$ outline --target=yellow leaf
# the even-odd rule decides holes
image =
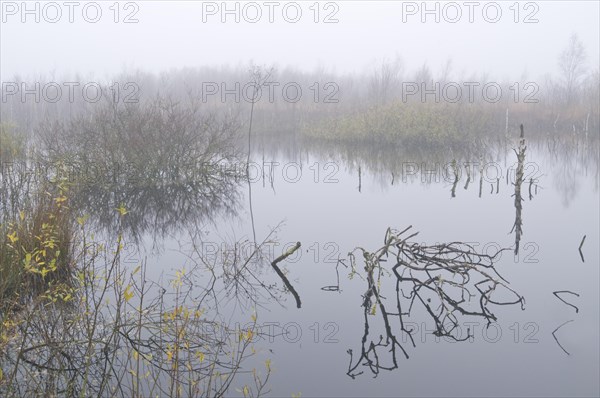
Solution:
[[[23,221],[25,217],[25,213],[22,211],[20,211],[19,214],[20,220]]]
[[[11,242],[12,243],[14,243],[19,240],[18,239],[16,231],[12,231],[14,232],[11,234],[7,234],[7,236]]]
[[[141,267],[142,266],[137,266],[132,273],[132,276],[136,274],[136,273],[140,271]]]
[[[153,355],[151,354],[143,354],[142,352],[142,356],[148,361],[152,361],[153,357]]]
[[[124,204],[122,204],[117,208],[116,209],[120,214],[122,216],[126,215],[128,212],[125,207]]]
[[[83,226],[89,217],[88,215],[85,215],[81,217],[77,217],[77,221],[80,226]]]
[[[130,290],[132,289],[131,285],[128,285],[125,290],[124,293],[124,297],[126,302],[128,302],[134,295],[134,293]]]
[[[270,364],[271,366],[271,360],[269,359],[268,358],[265,362],[266,367],[269,372],[271,369]]]
[[[26,253],[24,263],[25,261],[25,266],[27,269],[30,265],[32,257],[32,254],[30,253]]]

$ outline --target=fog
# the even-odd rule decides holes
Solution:
[[[291,2],[188,1],[0,2],[0,397],[50,396],[54,397],[391,396],[600,396],[600,193],[600,2],[592,1],[482,2],[338,1]]]
[[[71,8],[59,1],[56,8],[33,2],[26,7],[34,12],[28,15],[21,3],[4,1],[2,6],[1,57],[1,79],[5,80],[18,74],[24,77],[55,72],[59,75],[75,73],[92,74],[99,77],[116,73],[126,68],[157,72],[174,68],[245,63],[292,65],[305,70],[320,68],[339,73],[360,72],[376,61],[401,57],[407,68],[412,69],[427,63],[434,72],[439,70],[451,59],[456,72],[487,72],[498,78],[538,78],[543,74],[556,72],[556,58],[572,33],[576,33],[588,50],[589,60],[596,64],[599,57],[599,3],[595,1],[548,1],[523,3],[447,2],[344,1],[332,3],[320,2],[318,8],[305,1],[286,8],[286,2],[232,2],[227,7],[218,2],[182,1],[141,1],[111,9],[110,3],[100,3],[101,14],[96,23],[88,23],[85,19],[94,20],[97,10],[82,3]],[[287,22],[296,19],[297,7],[302,12],[296,23]]]

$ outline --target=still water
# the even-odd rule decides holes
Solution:
[[[253,246],[252,216],[257,242],[268,239],[269,262],[301,241],[302,247],[279,264],[302,301],[300,309],[267,261],[255,268],[252,300],[244,293],[231,288],[208,311],[218,311],[223,322],[245,324],[254,313],[263,334],[255,336],[256,355],[241,365],[247,369],[260,368],[268,358],[272,371],[269,381],[272,396],[407,396],[563,396],[568,395],[597,396],[599,392],[599,203],[597,150],[579,143],[559,144],[544,140],[528,144],[523,170],[521,206],[515,206],[516,142],[481,153],[391,151],[384,149],[305,147],[297,145],[255,150],[251,159],[251,215],[247,183],[242,181],[232,211],[221,212],[208,221],[199,217],[193,228],[175,223],[157,238],[157,230],[143,231],[140,246],[129,250],[131,259],[147,258],[149,278],[166,278],[197,260],[194,256],[223,260],[233,242],[246,242],[239,253]],[[387,228],[402,230],[409,226],[419,234],[409,240],[428,246],[443,242],[464,242],[490,255],[503,247],[495,268],[524,300],[524,305],[487,305],[497,319],[490,324],[482,317],[458,316],[456,334],[464,342],[434,335],[435,325],[422,306],[417,306],[402,319],[411,330],[415,345],[400,328],[398,317],[390,317],[391,331],[410,358],[397,349],[395,367],[389,345],[376,350],[381,367],[375,369],[358,360],[365,328],[364,296],[368,286],[362,263],[357,261],[357,274],[350,277],[348,253],[360,247],[371,253],[383,246]],[[380,311],[368,312],[369,328],[366,347],[386,334]],[[394,274],[384,272],[379,290],[391,313],[396,297]],[[577,309],[558,300],[555,291],[569,291],[558,295]],[[515,222],[520,220],[521,236],[517,239]],[[578,250],[584,234],[583,260]],[[392,263],[380,263],[391,272]],[[232,388],[231,395],[242,395]]]

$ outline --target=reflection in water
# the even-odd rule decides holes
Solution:
[[[462,317],[482,318],[489,324],[497,319],[488,305],[519,305],[524,310],[524,298],[508,286],[508,282],[498,274],[494,266],[498,253],[492,256],[476,252],[472,246],[459,242],[454,242],[429,246],[408,241],[419,233],[416,232],[406,236],[411,226],[400,232],[387,229],[384,246],[373,252],[358,248],[350,254],[350,264],[353,274],[359,274],[355,252],[361,253],[366,275],[367,289],[363,297],[364,330],[359,356],[349,349],[350,362],[347,374],[353,378],[363,373],[359,366],[365,366],[376,377],[381,370],[392,370],[398,368],[397,349],[408,359],[408,354],[402,343],[407,335],[414,348],[413,329],[407,326],[406,319],[421,309],[435,323],[433,335],[450,338],[455,341],[465,341],[473,336],[470,329],[464,337],[460,326]],[[388,282],[385,277],[394,274],[395,293],[390,301],[383,291]],[[379,310],[384,331],[378,336],[372,330]],[[396,330],[391,318],[398,318],[400,329]],[[392,267],[383,267],[389,259]]]
[[[258,245],[249,239],[240,239],[222,240],[217,244],[217,240],[206,236],[204,232],[197,233],[180,248],[182,254],[191,262],[198,278],[195,282],[196,290],[207,297],[205,305],[209,308],[221,311],[227,308],[232,309],[239,308],[244,313],[277,303],[283,305],[283,298],[289,292],[294,296],[298,309],[301,303],[299,296],[285,275],[286,271],[280,268],[279,263],[296,252],[300,247],[300,242],[279,256],[275,255],[276,246],[280,245],[276,236],[282,224],[278,224]],[[271,269],[281,278],[283,286],[278,285]]]
[[[560,348],[568,355],[570,355],[570,354],[563,346],[558,339],[556,335],[556,332],[564,326],[569,323],[574,322],[574,320],[569,320],[563,323],[553,330],[552,335],[554,339]]]
[[[482,197],[483,181],[483,175],[484,177],[483,168],[483,163],[480,169],[479,187],[479,192],[478,197],[480,198]]]
[[[291,284],[288,279],[285,275],[281,270],[277,264],[290,256],[295,252],[301,247],[301,243],[297,242],[294,246],[280,256],[275,259],[270,263],[272,267],[281,279],[287,289],[293,296],[296,302],[297,308],[301,308],[301,300],[297,292]]]
[[[468,182],[466,191],[472,186],[471,182],[475,181],[480,197],[485,197],[484,182],[495,185],[493,193],[500,194],[500,180],[505,178],[507,186],[514,182],[514,175],[517,165],[509,160],[510,151],[504,151],[507,141],[497,142],[490,142],[486,145],[454,147],[416,147],[400,146],[396,147],[364,144],[335,144],[323,145],[317,142],[294,142],[271,149],[273,155],[278,155],[281,151],[284,158],[300,163],[310,164],[310,157],[329,160],[358,174],[359,164],[361,171],[362,191],[367,175],[384,188],[409,183],[420,183],[426,185],[445,183],[451,188],[455,181],[452,159],[456,161],[459,179],[465,175]],[[591,139],[583,142],[580,137],[567,135],[558,137],[539,138],[527,141],[530,161],[523,163],[523,181],[532,183],[531,192],[534,197],[543,187],[538,179],[543,176],[551,176],[555,186],[563,195],[563,204],[567,207],[581,188],[581,179],[592,178],[595,184],[594,189],[598,190],[599,172],[598,140]],[[496,174],[494,169],[498,169],[500,173]],[[456,197],[461,195],[455,191]],[[273,144],[263,143],[268,146]]]
[[[61,311],[36,318],[21,347],[13,346],[8,354],[15,364],[24,350],[20,383],[25,387],[24,392],[51,392],[69,387],[83,396],[82,382],[88,383],[88,393],[109,388],[120,388],[122,396],[151,395],[127,376],[131,368],[140,375],[150,371],[150,387],[168,386],[159,392],[169,396],[180,387],[201,386],[215,395],[224,394],[242,363],[250,354],[252,336],[260,333],[253,317],[252,328],[240,332],[230,325],[230,306],[247,313],[258,307],[270,308],[291,293],[300,308],[300,297],[273,259],[270,235],[257,247],[255,241],[236,241],[215,251],[219,256],[207,255],[207,243],[194,226],[197,221],[210,219],[220,212],[233,213],[237,206],[239,174],[231,165],[236,159],[220,156],[221,146],[209,146],[192,156],[183,148],[167,145],[163,153],[155,142],[158,158],[142,162],[138,154],[123,153],[116,144],[100,154],[92,152],[72,160],[80,168],[99,163],[103,171],[96,180],[78,180],[70,204],[78,214],[90,214],[93,228],[106,228],[135,238],[145,234],[163,235],[187,226],[195,234],[186,253],[193,267],[175,275],[176,285],[146,284],[145,266],[133,279],[112,278],[109,287],[123,306],[101,307],[114,318],[101,318],[97,328],[91,328],[83,314]],[[372,253],[358,247],[349,258],[354,275],[363,276],[367,287],[362,299],[364,327],[359,353],[351,350],[347,374],[353,378],[365,372],[374,374],[398,368],[397,356],[408,356],[407,344],[415,345],[415,331],[408,320],[410,315],[425,315],[434,325],[434,334],[458,341],[469,340],[475,330],[461,330],[465,318],[482,319],[489,324],[497,319],[490,309],[494,305],[524,305],[524,300],[495,270],[498,255],[478,254],[472,246],[458,242],[428,246],[411,242],[416,235],[407,229],[401,232],[387,230],[384,246]],[[483,190],[483,178],[498,195],[500,176],[487,177],[483,164],[494,159],[492,151],[483,150],[474,154],[383,151],[363,148],[361,152],[335,153],[359,173],[359,190],[367,192],[373,174],[383,185],[404,187],[415,181],[422,184],[449,183],[452,198],[464,194],[458,187],[462,171],[467,173],[463,190],[489,198]],[[528,182],[529,200],[538,192],[535,178],[526,178],[525,142],[522,137],[517,155],[515,190],[515,251],[522,234],[522,184]],[[422,163],[447,165],[447,159],[453,159],[447,178],[436,179],[435,173],[413,173],[417,170],[431,170]],[[65,366],[62,373],[48,373],[35,384],[30,382],[40,366]],[[262,168],[262,184],[269,182],[274,191],[274,170]],[[124,160],[129,162],[126,180],[120,175],[118,165]],[[128,213],[116,222],[115,209],[123,203]],[[120,384],[104,379],[103,368],[124,382]],[[337,282],[322,290],[340,291],[338,262],[336,268]],[[177,379],[186,368],[193,379]],[[55,383],[56,389],[43,390],[44,382]],[[505,204],[510,207],[509,190],[503,190]],[[477,155],[479,165],[468,164],[469,157]],[[579,178],[581,169],[576,167],[568,172]],[[212,378],[215,370],[221,371],[225,379]],[[273,267],[283,283],[277,287]],[[188,160],[198,160],[198,153],[203,162],[188,165]],[[100,309],[101,301],[89,303]],[[85,283],[95,280],[90,273]],[[20,181],[9,176],[19,188]],[[52,328],[54,335],[43,335]],[[358,265],[363,260],[365,273]]]
[[[586,238],[586,235],[584,235],[581,242],[580,243],[579,248],[578,246],[578,251],[580,255],[581,259],[584,264],[585,260],[582,250],[582,248]]]
[[[233,213],[239,198],[238,185],[243,169],[234,143],[239,126],[235,119],[200,113],[197,99],[190,98],[188,103],[175,102],[167,98],[158,97],[141,104],[106,104],[94,108],[89,115],[74,118],[67,123],[50,123],[40,128],[41,152],[47,162],[67,164],[75,172],[72,205],[77,213],[90,215],[97,226],[112,232],[116,231],[114,209],[124,205],[131,215],[121,227],[123,232],[137,238],[148,231],[157,236],[162,236],[182,226],[190,226],[202,220],[211,220],[215,215],[225,212]]]
[[[464,190],[467,190],[470,182],[471,180],[471,168],[468,168],[467,166],[466,171],[467,175],[467,179],[464,188]]]
[[[29,157],[10,167],[2,167],[0,196],[2,211],[1,224],[18,216],[24,205],[37,191],[46,192],[45,183],[60,181],[68,185],[68,224],[78,225],[74,241],[60,239],[73,247],[72,289],[66,294],[50,294],[52,282],[48,282],[48,291],[22,309],[14,323],[0,325],[0,335],[18,333],[14,339],[0,339],[0,366],[11,378],[0,383],[0,395],[45,396],[65,395],[70,396],[128,396],[179,395],[184,388],[194,394],[224,395],[237,375],[242,362],[251,355],[252,335],[257,333],[255,317],[249,329],[240,333],[219,310],[224,303],[219,299],[225,294],[248,303],[248,283],[244,278],[261,268],[260,248],[253,248],[252,263],[235,258],[210,264],[197,256],[191,270],[178,270],[172,283],[162,284],[154,277],[147,279],[145,262],[131,271],[123,248],[126,244],[140,242],[145,235],[160,238],[184,228],[197,232],[199,223],[209,221],[224,213],[233,215],[239,200],[238,187],[241,175],[234,144],[235,122],[197,113],[198,107],[180,105],[161,98],[141,105],[99,107],[85,117],[75,118],[66,123],[47,123],[40,131],[40,138]],[[276,298],[276,289],[258,280],[260,291]],[[256,391],[264,387],[263,378],[254,378]],[[107,241],[99,238],[106,231]]]
[[[516,212],[515,221],[510,233],[515,232],[515,245],[514,254],[518,256],[520,243],[522,232],[522,204],[523,200],[521,193],[521,189],[524,177],[524,167],[526,147],[525,142],[523,125],[521,123],[520,128],[520,135],[519,148],[518,153],[515,149],[514,151],[517,156],[517,167],[515,177],[514,205]]]
[[[254,242],[236,242],[218,251],[207,250],[199,235],[194,236],[184,255],[187,260],[184,268],[178,269],[168,283],[154,275],[144,261],[132,270],[123,251],[127,243],[122,230],[139,222],[125,222],[135,211],[122,212],[119,216],[113,211],[118,227],[116,241],[105,242],[94,237],[96,227],[81,221],[81,238],[74,243],[74,258],[78,259],[72,280],[73,288],[67,296],[46,293],[20,310],[18,318],[0,324],[0,369],[9,377],[0,383],[0,396],[180,396],[184,390],[188,396],[225,396],[232,385],[245,379],[249,394],[257,396],[264,392],[271,371],[268,359],[264,371],[246,372],[243,367],[249,358],[256,355],[255,340],[266,334],[257,322],[257,307],[279,302],[285,291],[260,274],[269,269],[267,259],[273,258],[272,233],[257,247]],[[242,307],[245,318],[243,327],[233,324],[229,304]],[[273,267],[293,251],[272,262]],[[220,254],[213,258],[209,253]]]
[[[456,160],[453,160],[451,164],[452,169],[454,174],[454,181],[452,185],[451,192],[451,196],[453,199],[456,195],[455,191],[459,180],[459,172],[457,167]],[[465,187],[468,187],[468,184],[470,179],[470,175],[468,175],[467,183],[466,183]]]
[[[580,297],[581,296],[577,293],[570,291],[566,290],[563,290],[559,291],[554,291],[553,294],[561,301],[567,305],[574,308],[577,314],[579,312],[579,308],[576,306],[564,300],[559,294],[566,293],[576,296],[576,297]]]
[[[78,268],[77,293],[64,305],[61,299],[53,303],[44,297],[23,310],[6,331],[19,334],[4,345],[0,357],[0,364],[8,376],[0,384],[0,395],[5,396],[105,396],[125,397],[142,396],[183,396],[224,396],[233,382],[244,378],[242,364],[256,354],[253,337],[262,334],[255,315],[242,328],[232,324],[227,315],[219,311],[223,285],[215,285],[215,273],[210,279],[199,264],[187,270],[178,270],[169,284],[161,284],[150,277],[144,263],[131,272],[120,261],[120,240],[114,255],[106,258],[98,251],[92,253],[87,247],[82,254],[87,261]],[[255,372],[248,382],[254,393],[262,391],[268,380],[271,368],[267,365],[266,372]],[[208,279],[207,286],[200,283]]]
[[[594,189],[598,192],[600,177],[599,179],[600,168],[599,163],[600,159],[599,152],[599,143],[598,139],[581,139],[573,135],[569,135],[561,138],[551,135],[547,139],[538,142],[534,141],[529,141],[529,147],[535,147],[538,152],[545,153],[548,159],[546,166],[545,174],[551,175],[554,186],[562,195],[563,206],[568,207],[575,198],[582,187],[582,178],[588,178],[594,182]]]
[[[239,202],[239,194],[238,190],[239,176],[224,172],[196,168],[190,178],[165,181],[158,181],[154,179],[140,179],[133,184],[125,182],[104,185],[89,183],[78,184],[73,200],[73,208],[80,214],[88,214],[97,227],[113,232],[122,227],[124,233],[138,240],[143,234],[150,234],[156,237],[163,237],[182,228],[197,229],[200,222],[212,221],[216,216],[225,213],[234,216],[236,206]],[[130,216],[120,225],[115,222],[114,211],[120,204],[124,205]]]
[[[93,165],[80,163],[76,166],[49,162],[36,162],[35,171],[25,163],[12,164],[10,168],[5,168],[0,176],[1,220],[9,220],[22,210],[38,187],[62,180],[68,183],[70,212],[88,219],[98,232],[105,231],[110,235],[121,232],[137,241],[145,234],[162,238],[183,228],[198,229],[201,223],[210,222],[220,215],[234,216],[240,200],[239,186],[242,177],[238,171],[222,162],[208,165],[186,164],[170,165],[178,169],[173,174],[155,177],[143,174],[143,170],[129,170],[126,175],[120,175],[119,168],[93,172],[93,177],[72,171],[87,169]],[[117,208],[122,206],[127,210],[129,217],[123,220],[114,217]],[[52,169],[52,176],[45,171],[38,171]]]

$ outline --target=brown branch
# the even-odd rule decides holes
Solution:
[[[297,242],[292,248],[275,259],[271,264],[273,268],[282,280],[285,285],[292,294],[296,300],[297,308],[301,308],[301,302],[300,297],[287,278],[280,269],[277,265],[280,262],[284,260],[291,255],[297,250],[301,247],[301,243]]]

